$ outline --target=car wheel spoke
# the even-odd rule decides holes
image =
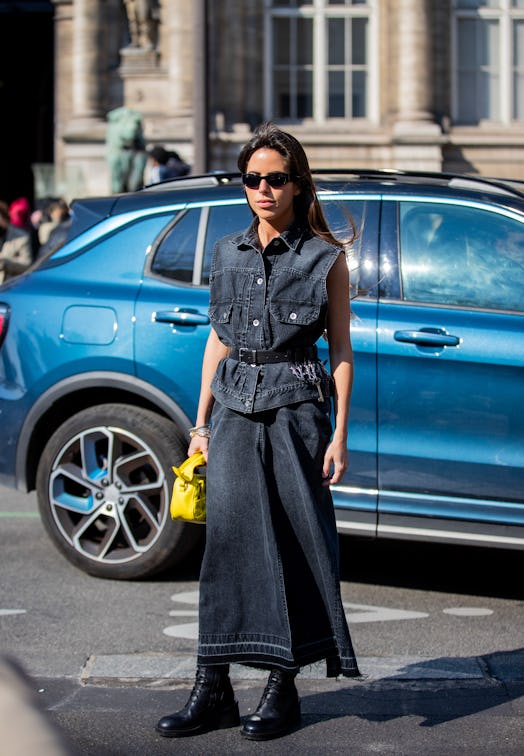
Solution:
[[[108,517],[102,518],[100,511],[94,513],[91,517],[83,519],[72,535],[72,542],[76,549],[80,552],[99,559],[103,559],[108,552],[118,531],[118,524],[114,517]],[[102,535],[95,548],[95,541],[88,535],[92,527],[98,527]]]
[[[90,513],[95,505],[96,507],[97,495],[100,489],[99,485],[91,482],[84,475],[81,467],[71,463],[66,463],[57,467],[53,472],[50,479],[50,494],[52,503],[57,506],[82,513]]]
[[[135,537],[132,526],[126,515],[127,511],[127,506],[121,520],[121,525],[129,543],[137,553],[143,553],[149,549],[149,541],[143,540],[141,544]],[[153,541],[160,529],[159,522],[150,514],[148,507],[143,505],[137,507],[142,515],[140,519],[146,518],[149,524],[150,538]],[[128,505],[130,510],[136,506],[140,500],[136,496]]]

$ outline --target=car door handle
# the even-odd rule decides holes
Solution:
[[[422,329],[418,331],[414,330],[400,330],[394,332],[394,339],[400,342],[411,343],[423,346],[433,347],[458,346],[461,340],[456,336],[451,335],[440,329],[431,329]]]
[[[186,325],[190,326],[201,325],[207,325],[210,323],[210,319],[207,314],[203,314],[193,309],[176,308],[172,310],[153,313],[153,320],[157,322],[173,324],[174,325]]]

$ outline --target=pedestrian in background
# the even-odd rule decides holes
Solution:
[[[190,170],[190,166],[182,160],[177,152],[173,151],[169,151],[160,145],[156,145],[149,151],[148,155],[150,164],[148,184],[154,184],[169,179],[187,175]]]
[[[21,197],[14,200],[9,206],[9,211],[10,223],[17,228],[27,232],[29,234],[31,243],[32,259],[35,259],[38,252],[39,245],[37,229],[32,222],[32,209],[29,200],[25,197]]]
[[[9,206],[6,202],[0,201],[0,283],[9,278],[16,276],[26,270],[32,262],[33,258],[31,239],[29,232],[13,224],[10,218],[10,210]]]
[[[238,162],[254,221],[246,231],[225,237],[215,247],[211,268],[209,313],[212,326],[204,354],[201,390],[195,427],[190,430],[189,454],[201,450],[207,458],[207,542],[200,575],[199,635],[196,682],[185,708],[158,721],[157,731],[165,737],[178,737],[236,725],[241,721],[229,676],[229,663],[234,662],[269,670],[268,681],[256,711],[244,722],[241,732],[248,739],[263,740],[281,736],[299,725],[301,713],[295,678],[301,667],[326,659],[328,676],[359,676],[341,598],[338,567],[338,536],[329,484],[340,483],[348,465],[347,428],[353,369],[350,335],[349,274],[342,242],[334,238],[323,216],[304,149],[294,137],[271,124],[262,124],[241,151]],[[327,327],[331,377],[318,359],[316,343]],[[333,399],[334,430],[330,422]]]
[[[52,231],[60,224],[69,219],[70,215],[69,205],[64,198],[60,198],[51,201],[44,211],[44,215],[39,225],[38,232],[39,244],[42,245],[46,244]]]

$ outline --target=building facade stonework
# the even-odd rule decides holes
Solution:
[[[141,114],[147,147],[157,143],[176,150],[195,172],[235,168],[238,151],[257,123],[268,118],[291,130],[304,144],[313,168],[382,168],[461,172],[524,179],[524,0],[206,0],[55,0],[55,132],[54,163],[56,190],[68,198],[109,192],[106,139],[108,113],[123,106]]]

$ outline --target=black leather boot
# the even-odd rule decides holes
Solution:
[[[294,680],[296,673],[273,669],[269,675],[269,679],[259,704],[254,714],[247,718],[241,730],[241,734],[249,740],[267,740],[281,736],[293,730],[300,722],[301,715],[300,708],[300,702]]]
[[[238,705],[235,699],[228,672],[228,665],[217,666],[198,666],[195,683],[188,701],[183,709],[173,714],[161,718],[156,726],[156,732],[165,737],[178,737],[191,736],[212,730],[232,727],[240,725]]]

